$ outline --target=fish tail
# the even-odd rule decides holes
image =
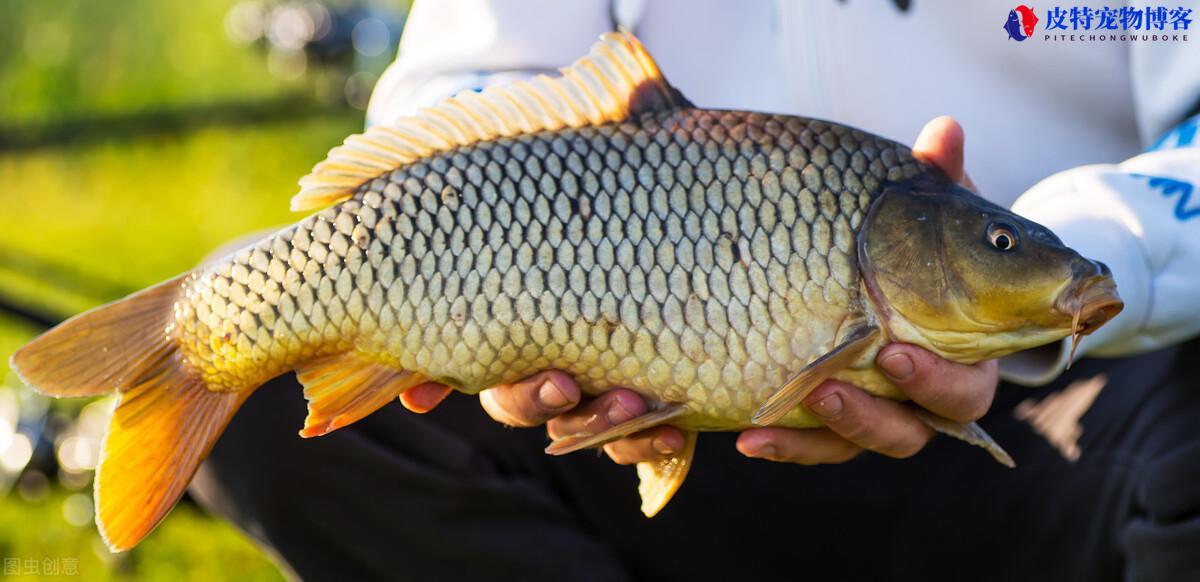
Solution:
[[[117,401],[103,444],[95,480],[96,522],[107,544],[116,552],[132,548],[154,528],[178,501],[195,472],[234,413],[252,390],[211,391],[200,374],[185,362],[172,333],[173,307],[184,277],[180,277],[70,319],[27,344],[13,355],[10,363],[22,380],[42,393],[57,397],[91,396],[117,392]]]

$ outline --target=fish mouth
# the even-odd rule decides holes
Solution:
[[[1124,303],[1117,292],[1116,285],[1108,268],[1101,263],[1088,261],[1095,267],[1094,273],[1077,278],[1077,282],[1071,285],[1061,293],[1055,303],[1055,310],[1072,318],[1070,330],[1072,341],[1072,345],[1068,363],[1068,369],[1073,359],[1081,338],[1092,333],[1104,324],[1118,315],[1123,309]]]

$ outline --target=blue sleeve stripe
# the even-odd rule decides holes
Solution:
[[[1200,128],[1200,114],[1185,121],[1168,132],[1159,139],[1156,143],[1146,150],[1148,152],[1169,149],[1192,147],[1200,147],[1200,143],[1196,140],[1197,133]]]
[[[1195,185],[1191,182],[1160,176],[1153,176],[1137,173],[1129,173],[1131,177],[1147,180],[1150,188],[1158,191],[1165,197],[1177,196],[1174,212],[1175,218],[1181,222],[1200,217],[1200,205],[1193,204],[1192,196],[1195,192]]]

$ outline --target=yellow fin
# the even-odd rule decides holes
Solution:
[[[687,406],[680,404],[673,404],[656,411],[649,412],[597,433],[577,433],[554,440],[545,450],[548,455],[562,455],[588,448],[596,447],[640,431],[659,425],[684,414],[688,411]]]
[[[182,495],[202,460],[206,457],[222,431],[251,390],[235,392],[212,392],[201,381],[177,361],[173,361],[120,396],[104,439],[102,453],[95,480],[96,519],[101,535],[112,550],[123,551],[132,548],[162,520]]]
[[[697,433],[693,431],[684,431],[685,443],[683,450],[662,461],[637,463],[637,470],[639,481],[639,493],[642,501],[641,509],[646,517],[653,517],[666,506],[683,483],[691,467],[697,440]]]
[[[561,75],[553,78],[545,75],[508,85],[487,88],[480,92],[465,91],[388,126],[376,126],[348,138],[300,181],[301,190],[291,201],[292,211],[306,211],[348,199],[364,182],[435,153],[496,138],[543,131],[598,125],[623,120],[632,115],[688,105],[687,101],[665,81],[656,64],[638,40],[628,33],[605,33],[586,56],[560,71]]]
[[[974,422],[966,423],[949,419],[933,413],[921,407],[914,407],[914,411],[919,419],[928,426],[936,431],[985,449],[999,463],[1010,468],[1015,468],[1015,462],[1012,458],[981,426]]]
[[[844,341],[828,353],[813,361],[775,392],[759,409],[750,420],[756,425],[769,425],[778,421],[795,407],[822,382],[858,359],[877,337],[880,329],[872,325],[865,325],[851,331]]]
[[[323,435],[353,423],[376,411],[410,388],[427,381],[420,375],[368,360],[357,352],[347,352],[312,361],[297,368],[297,378],[304,387],[304,394],[308,402],[308,414],[299,436],[307,438]]]
[[[184,276],[180,276],[116,301],[76,316],[49,330],[16,351],[10,359],[11,366],[26,384],[45,394],[57,397],[90,396],[125,390],[135,385],[143,375],[154,369],[176,349],[169,327],[173,313],[172,308]]]

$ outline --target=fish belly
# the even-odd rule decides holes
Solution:
[[[672,423],[688,428],[718,430],[746,427],[755,409],[790,376],[833,347],[842,322],[860,311],[854,235],[881,184],[919,171],[906,147],[840,125],[791,117],[683,108],[604,126],[532,134],[486,142],[436,155],[371,181],[352,197],[196,275],[176,312],[192,361],[213,376],[269,378],[314,357],[353,350],[470,393],[550,368],[572,373],[589,394],[627,386],[653,401],[687,403],[692,413]],[[814,420],[798,410],[783,419],[783,426],[813,426]]]

